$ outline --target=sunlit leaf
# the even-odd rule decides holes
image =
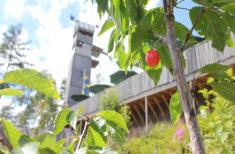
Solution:
[[[106,111],[102,111],[96,114],[107,121],[105,122],[110,122],[115,124],[119,127],[123,129],[127,132],[128,132],[128,129],[124,119],[122,115],[114,111],[110,110],[104,110]]]
[[[14,148],[20,147],[20,143],[19,142],[22,135],[23,135],[10,121],[6,120],[3,120],[1,121],[6,135],[9,141],[13,147]]]
[[[110,18],[106,20],[101,29],[98,35],[101,35],[107,31],[112,27],[114,26],[114,23],[111,18]]]
[[[51,97],[55,99],[57,99],[60,97],[56,88],[53,80],[40,73],[35,70],[31,69],[23,69],[19,70],[11,71],[5,74],[3,78],[5,82],[7,82],[22,85],[35,90],[44,94],[49,97]]]
[[[171,97],[169,109],[170,111],[171,119],[173,123],[176,123],[179,119],[182,111],[181,104],[180,96],[178,92],[177,92]]]
[[[66,125],[71,125],[75,130],[76,128],[77,119],[76,115],[73,110],[69,109],[64,109],[62,110],[58,113],[56,117],[55,122],[54,134],[57,135],[61,132],[62,132],[62,131]]]
[[[11,88],[6,88],[4,89],[0,89],[0,95],[9,96],[22,96],[24,94],[22,90],[19,90]]]
[[[88,137],[87,141],[88,139],[88,144],[93,146],[104,147],[106,146],[106,143],[100,133],[96,131],[93,127],[89,127],[88,130]]]
[[[216,11],[208,9],[204,14],[203,14],[196,27],[195,28],[196,31],[201,35],[206,37],[210,40],[212,40],[212,46],[220,51],[223,51],[226,43],[226,40],[229,39],[230,35],[230,33],[226,24],[219,14]],[[195,7],[190,10],[190,17],[193,24],[195,24],[196,19],[198,15],[204,8],[202,7]]]

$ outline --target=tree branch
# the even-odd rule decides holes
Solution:
[[[85,119],[85,123],[84,128],[81,135],[80,135],[78,144],[75,151],[76,153],[78,151],[80,147],[85,133],[87,129],[88,123],[87,119]]]
[[[162,34],[160,34],[156,32],[154,32],[154,37],[159,38],[157,39],[161,39],[159,40],[166,44],[168,44],[168,41],[166,37],[161,35]]]
[[[192,33],[198,24],[202,16],[206,11],[206,8],[203,8],[196,18],[196,19],[192,27],[188,33],[187,34],[184,42],[181,48],[181,52],[182,51],[186,48],[185,47],[192,36]]]
[[[190,9],[182,7],[176,6],[174,7],[180,9],[190,11]]]

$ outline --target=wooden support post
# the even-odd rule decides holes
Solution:
[[[145,130],[147,133],[148,129],[148,97],[145,97]]]

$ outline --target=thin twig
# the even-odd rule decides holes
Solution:
[[[190,9],[182,7],[176,6],[174,7],[180,9],[190,11]]]
[[[79,138],[79,142],[77,146],[75,151],[77,152],[78,151],[80,147],[85,133],[87,129],[88,123],[86,119],[85,121],[85,125],[83,130],[82,133]]]
[[[196,19],[192,27],[188,33],[187,34],[184,42],[181,48],[181,52],[182,51],[184,50],[186,45],[190,39],[192,35],[192,33],[199,22],[202,16],[206,11],[206,8],[203,8],[196,18]]]

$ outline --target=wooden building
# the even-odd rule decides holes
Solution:
[[[163,68],[159,83],[155,85],[148,75],[145,73],[138,74],[123,81],[115,87],[118,92],[121,105],[125,104],[129,106],[131,111],[131,120],[134,127],[144,127],[147,131],[149,123],[155,123],[162,120],[170,120],[169,109],[168,110],[169,103],[171,96],[175,93],[176,89],[176,83],[169,71],[167,69]],[[233,48],[226,47],[223,53],[218,51],[211,47],[211,43],[204,41],[184,51],[184,55],[186,59],[186,67],[184,71],[188,82],[193,80],[197,87],[198,88],[202,88],[202,83],[206,83],[207,74],[201,74],[199,70],[204,66],[208,64],[215,63],[219,63],[229,65],[234,67],[235,63],[235,49]],[[77,109],[81,106],[85,107],[84,108],[85,114],[93,114],[99,111],[99,97],[105,93],[101,92],[92,97],[85,100],[77,104],[72,106],[73,109]]]

